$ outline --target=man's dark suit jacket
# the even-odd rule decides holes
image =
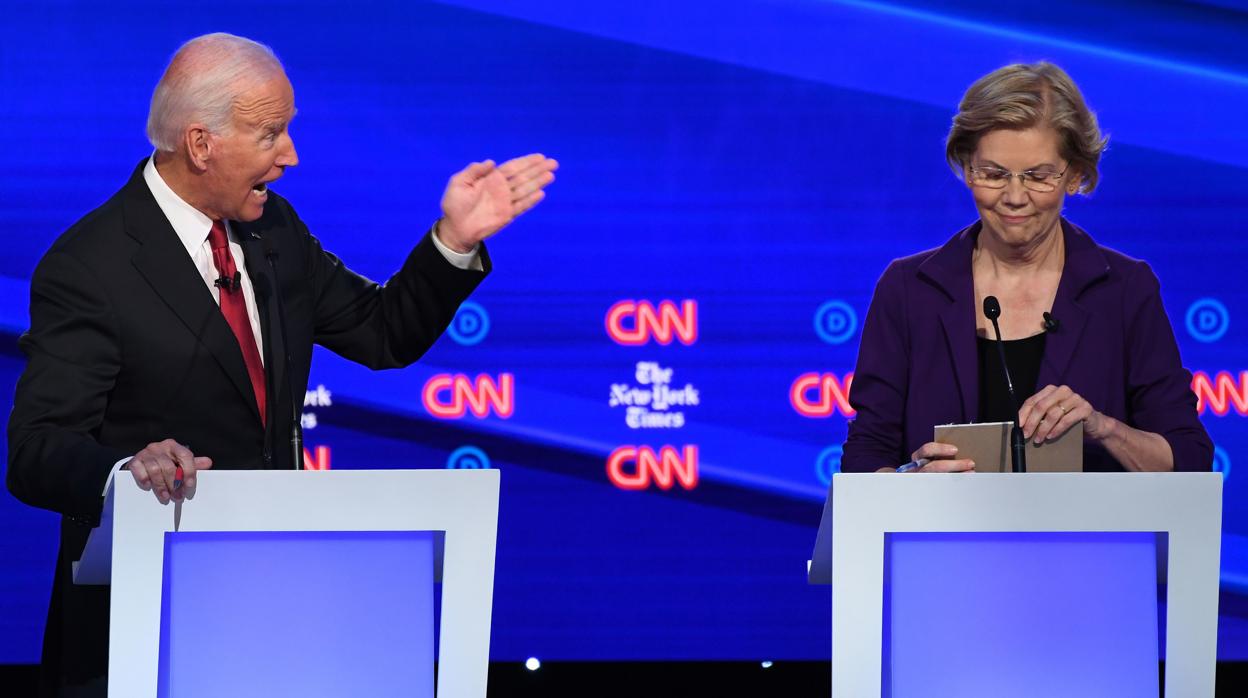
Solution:
[[[116,462],[168,437],[213,460],[213,469],[292,468],[288,444],[293,412],[284,370],[282,339],[273,294],[279,291],[284,302],[296,398],[301,403],[308,379],[313,342],[374,369],[406,366],[422,355],[443,332],[457,309],[485,275],[451,266],[425,234],[396,275],[382,287],[352,272],[311,235],[288,203],[271,192],[259,221],[231,224],[242,244],[261,319],[270,412],[268,429],[264,429],[237,341],[203,279],[143,179],[143,161],[123,189],[64,233],[42,258],[31,280],[31,327],[19,342],[29,361],[18,383],[9,429],[8,488],[21,502],[62,513],[61,542],[43,648],[43,694],[55,695],[56,683],[77,684],[96,681],[107,672],[108,587],[73,586],[70,563],[79,558],[89,530],[98,523],[106,477]],[[263,247],[270,241],[277,254],[275,279]]]
[[[942,247],[893,261],[879,280],[864,326],[849,400],[858,414],[849,427],[841,462],[842,472],[868,472],[905,463],[922,444],[932,440],[934,425],[978,421],[979,377],[977,368],[975,295],[971,262],[981,224],[977,223],[959,232]],[[1189,372],[1183,368],[1174,334],[1162,303],[1158,279],[1147,264],[1095,243],[1085,231],[1062,219],[1066,259],[1051,312],[1060,325],[1047,335],[1037,385],[1068,385],[1101,412],[1139,429],[1160,434],[1172,448],[1175,470],[1211,470],[1214,447],[1198,416]],[[1124,468],[1101,446],[1088,442],[1084,450],[1085,471],[1120,471]]]

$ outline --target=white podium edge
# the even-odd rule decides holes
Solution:
[[[1168,534],[1165,694],[1214,697],[1215,685],[1223,478],[1220,473],[998,473],[901,475],[835,473],[808,567],[808,582],[832,586],[832,696],[880,696],[882,672],[883,557],[886,532],[1155,532]],[[834,574],[833,570],[853,570],[852,574]]]
[[[184,503],[179,531],[429,531],[445,533],[436,696],[486,697],[500,480],[497,469],[475,470],[207,471],[199,474],[196,499]],[[113,520],[112,545],[109,695],[130,698],[156,697],[158,688],[160,628],[165,533],[174,531],[174,505],[161,505],[150,492],[141,491],[130,478],[117,478]]]

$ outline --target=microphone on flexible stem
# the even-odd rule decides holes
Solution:
[[[1001,364],[1005,376],[1007,388],[1015,408],[1014,413],[1013,425],[1011,429],[1011,446],[1012,468],[1013,472],[1020,473],[1026,472],[1025,441],[1018,417],[1021,407],[1014,389],[1006,360],[1003,341],[999,327],[998,320],[1001,313],[1001,309],[998,299],[994,296],[986,296],[983,302],[983,313],[992,323],[996,337],[996,343]]]
[[[273,443],[276,426],[276,411],[279,400],[274,397],[278,394],[274,378],[276,373],[273,352],[274,341],[263,342],[263,357],[266,393],[270,397],[266,401],[264,422],[265,426],[263,438],[262,456],[263,468],[270,469],[273,463]],[[260,274],[251,277],[256,301],[264,307],[266,322],[270,315],[268,311],[268,303],[272,295],[269,276]],[[261,240],[261,235],[251,230],[247,235],[258,244]]]
[[[279,286],[276,265],[278,254],[272,239],[266,236],[263,240],[264,254],[272,271],[273,279],[273,295],[276,299],[278,311],[280,332],[284,353],[284,362],[288,395],[291,403],[292,421],[290,439],[293,467],[297,470],[303,470],[303,444],[301,419],[303,399],[296,400],[296,394],[302,399],[302,393],[297,393],[295,389],[290,345],[288,339],[284,306]]]

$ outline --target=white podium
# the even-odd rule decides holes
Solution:
[[[195,590],[176,613],[187,622],[208,622],[254,592],[272,601],[243,614],[273,624],[273,605],[293,606],[295,624],[336,634],[339,628],[365,623],[351,632],[386,634],[369,640],[384,643],[398,659],[370,657],[347,669],[369,679],[401,669],[428,682],[393,695],[427,695],[433,681],[434,577],[442,580],[436,695],[483,698],[486,694],[499,491],[499,471],[495,470],[258,471],[206,471],[198,475],[198,495],[182,505],[175,533],[175,504],[163,505],[128,478],[119,478],[75,573],[77,583],[111,583],[109,695],[131,698],[202,695],[205,691],[183,676],[233,670],[191,657],[182,665],[196,670],[169,673],[169,629],[162,639],[162,595],[168,596],[171,568],[193,578],[174,582]],[[231,660],[242,663],[237,671],[282,671],[279,660],[297,656],[309,661],[329,661],[322,638],[301,636],[286,646],[259,647]],[[226,644],[183,632],[180,653],[223,650]],[[322,695],[304,676],[281,677],[283,695]],[[167,555],[179,541],[191,543],[176,555],[200,567],[171,567]],[[223,628],[242,641],[257,642],[247,627]],[[361,575],[374,590],[354,589],[351,574]],[[210,577],[231,590],[221,591],[198,577]],[[282,588],[261,588],[269,578]],[[170,613],[170,598],[163,598],[164,614]],[[427,670],[403,664],[428,662]]]
[[[837,697],[975,695],[1157,695],[1157,641],[1164,627],[1166,696],[1214,696],[1219,577],[1222,477],[1219,473],[976,473],[968,474],[835,474],[809,568],[809,582],[832,585],[832,694]],[[1165,582],[1164,617],[1158,618],[1158,582]]]

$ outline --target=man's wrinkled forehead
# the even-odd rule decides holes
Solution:
[[[264,80],[250,77],[240,82],[232,102],[232,111],[235,119],[246,125],[259,128],[289,123],[297,111],[294,105],[293,89],[283,72],[277,71]]]

